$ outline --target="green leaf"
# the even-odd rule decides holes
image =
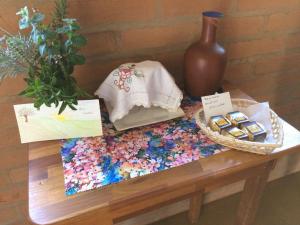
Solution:
[[[24,90],[22,91],[17,95],[24,96],[26,94],[26,90]]]
[[[33,87],[28,86],[26,89],[19,93],[20,96],[30,97],[34,97],[35,95],[35,91]]]
[[[68,24],[72,24],[72,23],[76,22],[76,19],[72,18],[65,18],[63,19],[62,20],[62,21]]]
[[[40,108],[43,103],[41,99],[37,99],[34,103],[34,107],[38,109],[40,109]]]
[[[41,45],[44,44],[46,43],[43,43],[45,39],[45,36],[41,33],[39,31],[39,35],[37,37],[37,44]]]
[[[70,76],[70,80],[74,83],[76,84],[77,83],[76,79],[72,76]]]
[[[74,105],[78,105],[78,103],[77,99],[73,99],[73,103]]]
[[[80,29],[79,24],[78,26],[75,22],[74,24],[69,24],[65,25],[62,27],[57,28],[56,31],[56,32],[60,34],[72,32]]]
[[[64,111],[68,104],[66,104],[68,103],[64,101],[64,103],[63,101],[61,106],[60,107],[58,115],[59,114],[60,114]]]
[[[80,29],[80,27],[77,23],[73,23],[72,25],[71,23],[71,28],[74,32],[75,31]]]
[[[56,84],[57,80],[55,76],[54,75],[51,79],[51,82],[54,86]]]
[[[68,106],[73,110],[77,110],[73,105],[72,103],[68,103]]]
[[[40,23],[45,17],[42,13],[35,13],[31,19],[30,22],[34,24]]]
[[[61,94],[61,90],[60,90],[56,93],[54,94],[57,96],[59,96]]]
[[[80,35],[76,35],[78,36],[73,36],[72,39],[71,38],[73,44],[77,47],[81,47],[85,45],[86,45],[87,41],[86,38]]]
[[[35,92],[33,91],[31,92],[26,92],[23,96],[31,98],[35,96]]]
[[[59,34],[63,34],[68,32],[71,31],[70,27],[68,26],[62,26],[64,27],[60,27],[56,29],[56,32]]]
[[[49,40],[50,39],[54,39],[56,36],[56,32],[53,31],[48,29],[45,29],[44,31],[45,37]]]
[[[35,79],[34,83],[34,87],[37,88],[41,85],[41,83],[39,79]]]
[[[74,65],[81,65],[85,63],[85,57],[81,55],[71,55],[70,58],[70,62]]]
[[[45,104],[47,107],[51,107],[51,103],[46,101]]]

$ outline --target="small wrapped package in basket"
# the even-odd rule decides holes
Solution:
[[[239,150],[260,154],[270,154],[274,149],[282,146],[283,138],[283,132],[281,120],[273,110],[269,108],[268,103],[259,103],[253,100],[241,99],[231,99],[234,111],[238,111],[245,115],[242,123],[232,124],[240,128],[235,127],[234,129],[239,129],[249,137],[245,140],[247,138],[233,138],[227,130],[232,128],[226,128],[221,134],[213,129],[210,128],[210,124],[206,122],[203,107],[195,114],[195,120],[200,127],[202,132],[215,142],[228,147]],[[234,117],[232,114],[229,119],[232,123]],[[235,114],[236,112],[231,113]]]
[[[225,117],[222,115],[219,115],[211,117],[210,121],[209,122],[209,126],[213,129],[211,130],[218,131],[220,133],[225,129],[231,126],[232,125],[230,121]]]
[[[267,135],[267,133],[263,126],[257,122],[253,121],[249,121],[249,122],[242,123],[240,127],[248,136],[250,141],[254,141],[263,142],[265,139]]]
[[[229,128],[222,130],[221,135],[227,136],[228,137],[235,138],[241,140],[249,140],[249,137],[246,132],[243,131],[236,127],[229,127]]]
[[[230,122],[235,126],[240,127],[240,125],[244,123],[249,121],[248,117],[244,114],[239,111],[232,111],[234,112],[230,112],[226,114],[226,118],[229,119]]]

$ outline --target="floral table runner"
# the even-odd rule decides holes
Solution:
[[[112,123],[110,123],[108,114],[103,104],[101,115],[102,113],[103,136],[99,137],[81,138],[62,140],[61,153],[63,163],[66,194],[69,195],[97,188],[124,180],[164,170],[191,162],[200,158],[207,157],[226,150],[226,148],[213,142],[200,132],[200,130],[193,118],[193,114],[201,107],[201,102],[187,97],[182,101],[182,107],[186,115],[181,118],[120,132],[115,130]]]

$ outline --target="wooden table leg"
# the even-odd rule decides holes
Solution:
[[[204,194],[204,190],[202,190],[198,192],[190,199],[190,205],[188,213],[188,218],[191,224],[194,224],[198,222],[200,214],[203,198]]]
[[[252,225],[255,219],[256,213],[259,206],[260,200],[262,196],[264,190],[267,183],[268,178],[270,171],[274,168],[276,161],[274,160],[275,161],[271,161],[266,164],[265,169],[262,173],[257,175],[258,176],[248,178],[245,183],[243,192],[242,193],[236,218],[235,225]]]

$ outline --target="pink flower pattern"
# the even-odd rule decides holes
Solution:
[[[122,65],[114,72],[113,76],[117,76],[118,78],[114,80],[114,84],[121,90],[125,90],[123,91],[128,92],[130,91],[130,85],[132,81],[132,76],[143,77],[143,74],[135,69],[135,64],[130,64],[132,65]]]
[[[68,195],[97,188],[124,180],[160,171],[185,164],[226,150],[226,148],[215,143],[201,133],[198,126],[193,118],[193,114],[201,107],[201,102],[185,97],[183,101],[182,106],[186,114],[184,117],[143,127],[132,129],[122,132],[117,132],[109,121],[108,114],[103,104],[102,109],[102,122],[104,135],[100,137],[79,138],[64,140],[62,142],[61,152],[64,170],[64,174],[66,193]]]

